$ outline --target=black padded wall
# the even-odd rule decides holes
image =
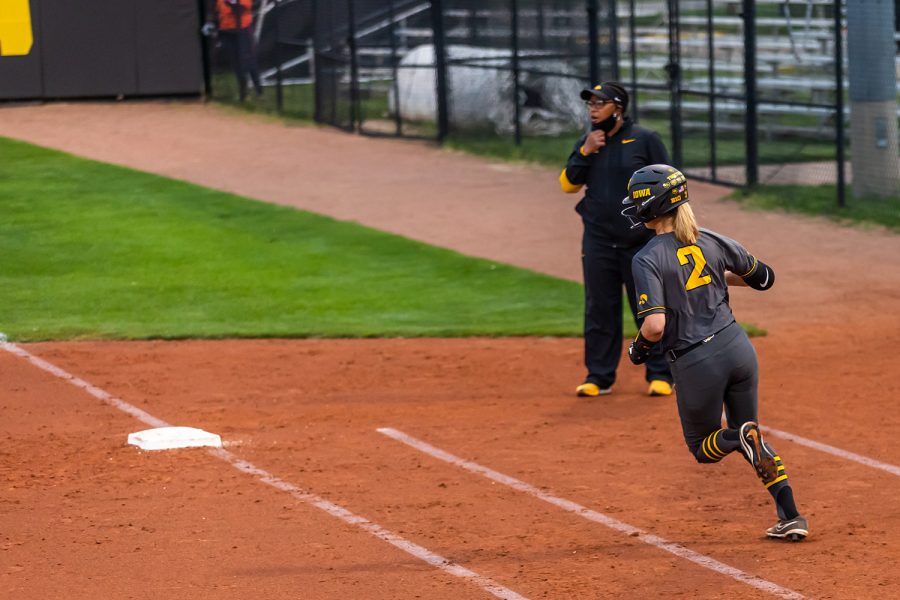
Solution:
[[[23,57],[0,56],[0,99],[41,98],[104,97],[201,93],[203,89],[203,73],[199,25],[199,3],[195,0],[31,0],[34,43],[30,55]]]
[[[199,36],[200,20],[197,0],[154,0],[150,2],[144,0],[137,3],[137,25],[136,45],[138,88],[140,94],[201,93],[203,88],[203,74],[201,41]]]
[[[135,3],[131,0],[40,0],[42,39],[36,41],[43,46],[43,65],[45,97],[72,97],[137,95],[137,79],[134,35],[136,26]]]
[[[0,56],[0,99],[13,99],[43,97],[43,91],[41,65],[41,46],[37,42],[41,34],[39,18],[39,0],[30,0],[32,20],[32,28],[34,40],[30,54],[26,56]]]

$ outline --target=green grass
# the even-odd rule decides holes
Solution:
[[[222,193],[181,182],[100,163],[0,138],[0,179],[3,189],[0,229],[0,329],[17,341],[84,338],[138,339],[145,338],[439,336],[502,335],[580,335],[583,293],[579,284],[459,254],[348,223]]]
[[[239,101],[238,87],[234,75],[229,72],[214,73],[212,79],[212,97],[215,101],[242,109],[247,112],[271,115],[277,115],[286,119],[310,123],[314,120],[315,105],[314,90],[312,85],[295,85],[282,87],[282,101],[283,110],[280,114],[277,109],[277,92],[275,87],[264,87],[263,95],[257,98],[253,92],[249,92],[244,102]]]
[[[758,145],[759,164],[778,164],[794,162],[836,160],[835,142],[783,137],[773,140],[768,140],[760,137]],[[718,166],[735,165],[742,165],[746,163],[746,143],[744,134],[718,130],[716,137],[716,158]],[[711,164],[710,157],[709,131],[694,130],[684,132],[682,145],[684,167],[704,167]],[[671,156],[672,152],[672,138],[668,119],[641,118],[641,125],[659,133]],[[813,126],[817,121],[797,117],[798,125]],[[787,124],[785,117],[780,122]]]
[[[300,124],[313,124],[315,116],[315,87],[310,84],[282,85],[282,111],[278,111],[277,87],[265,87],[262,96],[258,97],[251,91],[243,102],[240,102],[235,79],[232,73],[220,72],[214,74],[212,80],[212,99],[219,103],[252,113],[274,116]],[[368,121],[380,121],[389,125],[394,125],[388,109],[388,89],[391,82],[381,81],[374,81],[365,83],[359,90],[360,100],[359,105],[360,117],[365,128]],[[338,120],[350,121],[349,87],[342,90],[344,101],[339,107]],[[406,130],[418,132],[419,124],[405,123]],[[431,131],[437,131],[432,124]]]
[[[516,147],[511,137],[501,136],[490,130],[479,130],[475,131],[454,132],[445,140],[444,148],[506,161],[535,163],[550,167],[563,168],[575,142],[581,134],[576,132],[553,136],[523,136],[521,145]]]
[[[454,132],[446,139],[444,146],[449,149],[506,161],[532,163],[560,169],[564,166],[572,148],[582,132],[576,131],[554,136],[523,136],[521,146],[516,146],[511,137],[499,135],[489,130]],[[779,164],[787,162],[834,160],[835,152],[833,143],[805,141],[782,141],[775,143],[761,143],[759,147],[759,164]],[[683,141],[683,163],[686,168],[710,165],[708,133],[703,132],[687,132]],[[716,155],[719,166],[745,164],[745,143],[742,135],[722,132],[717,135]],[[642,119],[641,125],[659,133],[671,156],[672,152],[671,137],[667,121],[648,119]]]
[[[823,217],[845,224],[880,225],[900,234],[900,196],[884,198],[854,198],[848,188],[845,208],[840,208],[837,204],[837,189],[835,185],[821,185],[817,186],[762,186],[753,190],[737,190],[729,197],[749,207],[768,210],[777,209]]]

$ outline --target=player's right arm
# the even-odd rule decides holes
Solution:
[[[561,173],[559,179],[560,186],[563,192],[568,193],[576,193],[581,190],[587,179],[588,172],[590,165],[590,155],[584,151],[584,144],[588,135],[583,135],[576,143],[574,148],[568,159],[566,166]]]
[[[775,279],[774,270],[768,265],[753,257],[754,265],[750,271],[742,275],[735,274],[734,272],[726,271],[726,282],[730,285],[738,285],[747,286],[760,291],[764,291],[770,289],[774,284]]]

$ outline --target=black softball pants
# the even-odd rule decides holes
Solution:
[[[634,284],[631,267],[633,257],[642,247],[614,247],[609,242],[598,239],[585,230],[582,246],[582,260],[585,291],[584,334],[585,351],[584,356],[588,375],[586,380],[603,387],[611,386],[616,381],[616,371],[621,357],[623,344],[622,291],[624,284],[635,324],[639,329],[644,320],[638,318]],[[646,380],[663,380],[672,382],[672,375],[658,345],[646,363]]]
[[[758,404],[758,365],[756,353],[745,332],[737,323],[732,323],[708,342],[700,346],[671,363],[671,370],[675,380],[677,404],[685,441],[691,452],[696,455],[704,438],[721,428],[723,405],[729,429],[739,429],[744,422],[757,420]]]

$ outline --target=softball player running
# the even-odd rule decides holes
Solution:
[[[733,316],[728,303],[728,285],[742,285],[765,291],[774,284],[774,271],[735,241],[717,233],[698,227],[688,201],[688,190],[684,175],[672,166],[657,164],[637,170],[630,179],[622,213],[631,220],[633,227],[645,226],[657,233],[634,258],[632,267],[640,316],[645,320],[628,353],[634,365],[643,363],[656,343],[661,341],[674,378],[678,409],[686,445],[699,463],[714,463],[740,448],[775,501],[779,521],[766,531],[769,537],[800,541],[808,535],[808,521],[799,514],[781,457],[765,442],[757,422],[758,361],[752,344]],[[723,404],[728,428],[720,427]]]

